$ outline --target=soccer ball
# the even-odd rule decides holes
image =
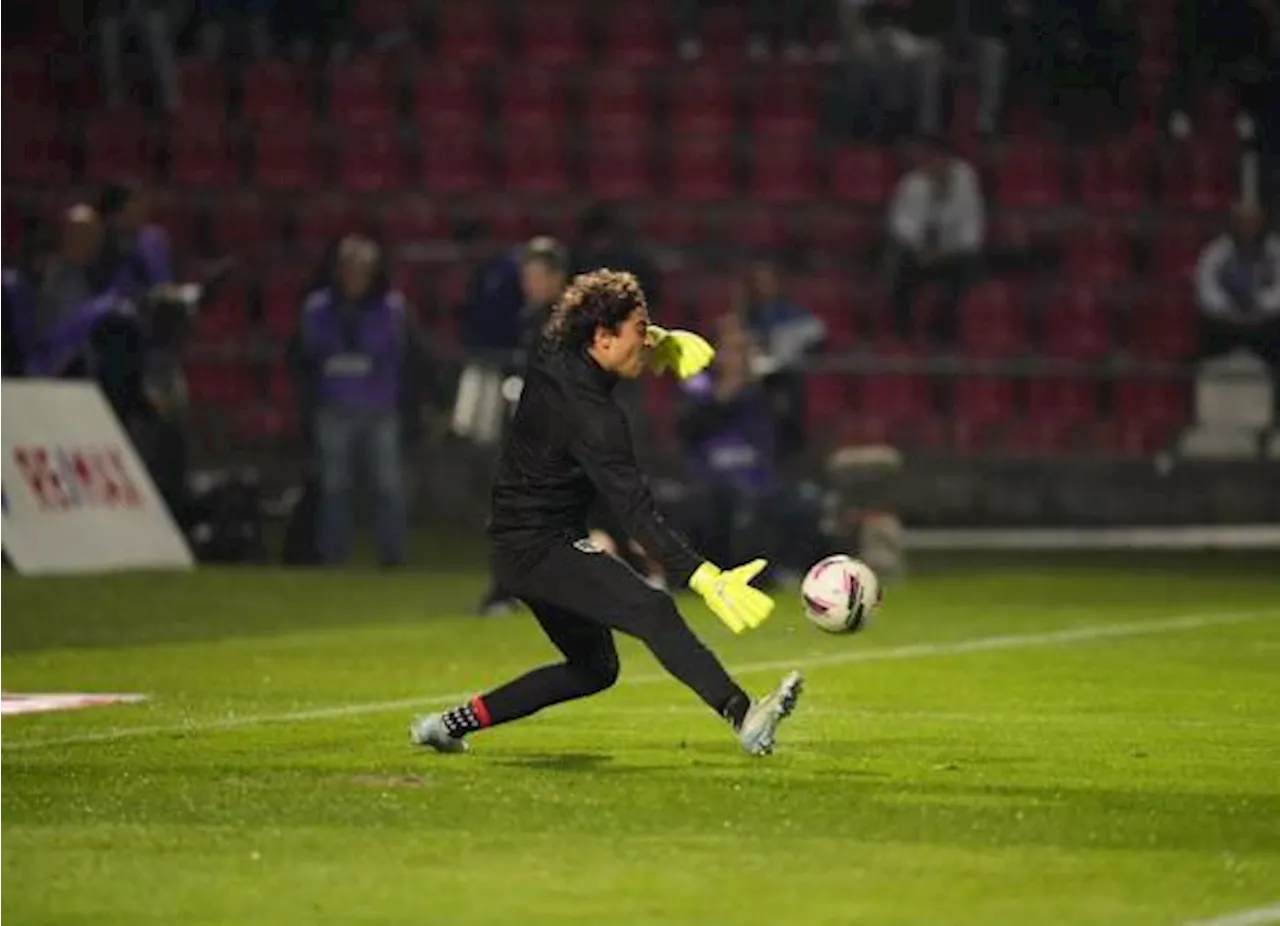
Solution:
[[[822,630],[833,633],[855,632],[862,627],[879,604],[882,598],[879,580],[873,570],[862,561],[843,554],[836,554],[823,558],[809,570],[800,586],[805,616]]]

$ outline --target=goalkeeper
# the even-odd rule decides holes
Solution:
[[[766,566],[764,559],[726,570],[704,560],[661,518],[636,463],[624,414],[610,393],[619,379],[636,379],[647,369],[687,378],[707,367],[714,353],[700,336],[650,325],[643,292],[632,274],[603,270],[577,276],[553,310],[528,369],[524,388],[505,442],[492,495],[492,563],[496,580],[526,603],[564,660],[532,671],[451,710],[419,717],[411,726],[412,742],[444,752],[465,752],[467,734],[533,714],[547,706],[600,692],[614,684],[620,668],[612,630],[640,638],[664,667],[731,725],[745,751],[756,756],[773,751],[778,723],[792,710],[803,683],[798,672],[789,673],[773,692],[753,702],[687,625],[669,595],[651,587],[627,566],[587,541],[586,516],[597,494],[603,495],[630,533],[665,566],[671,587],[688,585],[735,634],[761,625],[775,606],[771,598],[748,583]]]

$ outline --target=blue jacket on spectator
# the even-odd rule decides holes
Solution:
[[[466,303],[462,308],[460,331],[463,345],[468,348],[514,350],[520,345],[524,325],[522,318],[524,299],[520,283],[520,249],[508,249],[478,267],[470,279]]]

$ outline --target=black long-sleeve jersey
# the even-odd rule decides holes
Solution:
[[[671,586],[683,586],[702,561],[686,540],[663,520],[636,462],[627,421],[611,392],[619,380],[586,355],[556,350],[543,344],[530,360],[521,397],[506,437],[492,493],[492,507],[488,530],[497,549],[525,569],[532,566],[554,545],[586,537],[588,512],[598,495],[604,498],[630,535],[664,566]]]

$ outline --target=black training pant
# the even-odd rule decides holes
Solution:
[[[668,594],[650,587],[628,566],[578,540],[553,547],[535,566],[523,571],[499,550],[494,555],[494,575],[501,586],[528,604],[546,634],[564,656],[564,661],[534,670],[481,696],[492,725],[528,716],[550,705],[596,693],[613,685],[619,673],[619,660],[611,631],[618,630],[643,641],[666,670],[695,692],[711,709],[737,723],[750,700],[707,647],[691,631]]]

